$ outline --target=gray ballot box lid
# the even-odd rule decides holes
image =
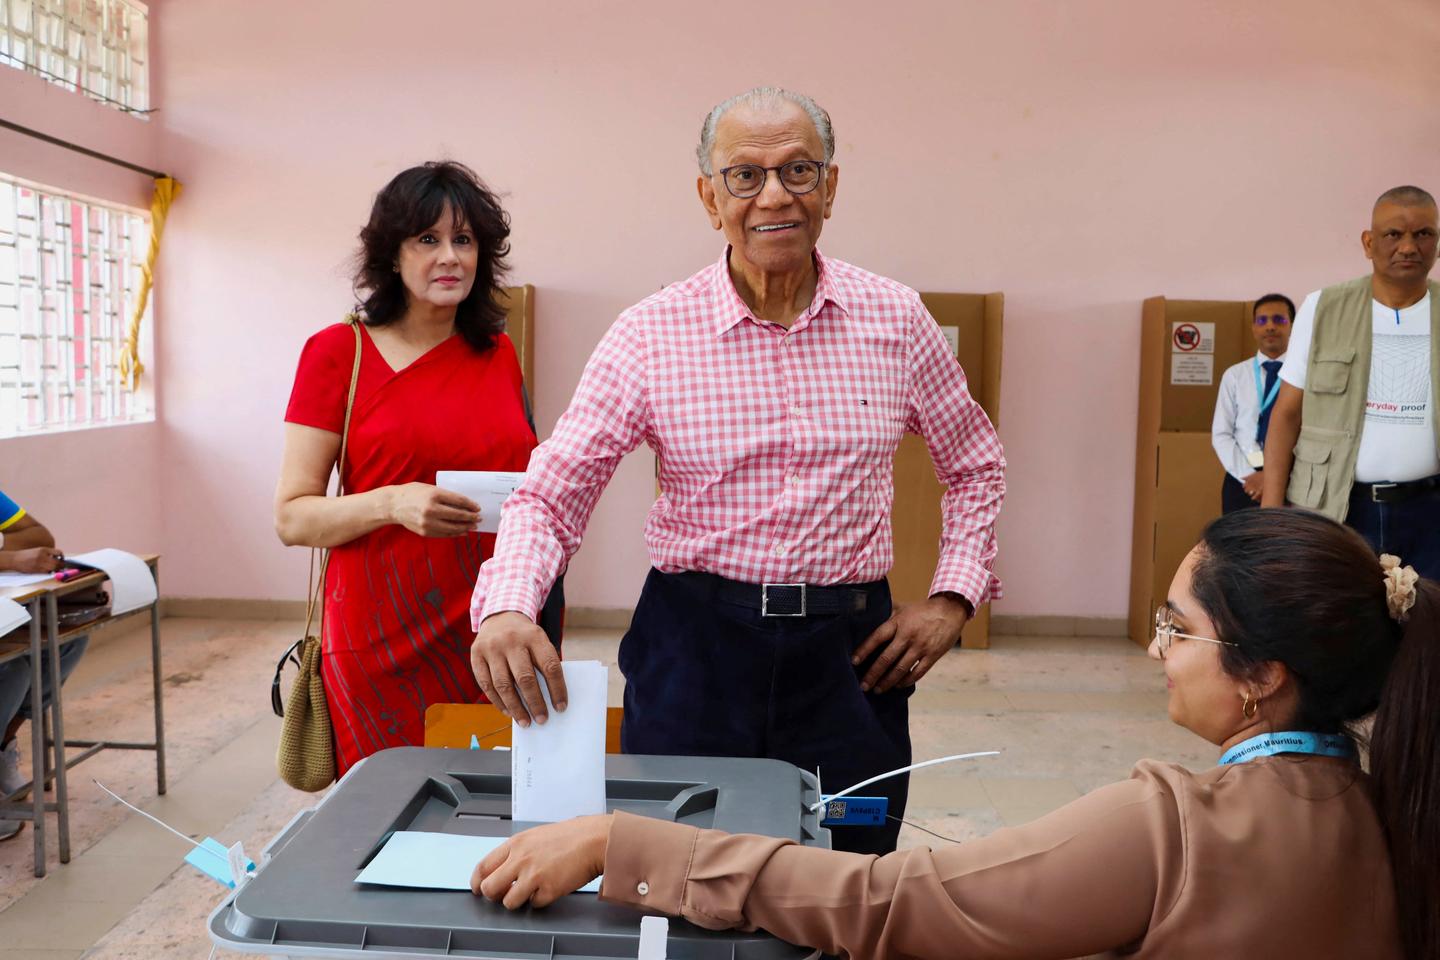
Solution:
[[[255,875],[225,900],[209,918],[211,936],[218,946],[245,953],[300,957],[430,958],[443,957],[569,960],[637,957],[641,913],[582,894],[571,895],[542,910],[511,911],[467,892],[378,887],[355,883],[355,878],[394,831],[408,830],[506,837],[536,824],[512,821],[509,752],[401,747],[378,752],[352,769],[318,806],[297,816],[270,844]],[[831,838],[808,807],[819,799],[815,776],[785,762],[764,759],[610,755],[605,766],[607,808],[736,833],[757,833],[828,848]],[[707,931],[681,920],[671,920],[667,956],[673,960],[785,960],[816,956],[814,951],[784,943],[763,932]]]

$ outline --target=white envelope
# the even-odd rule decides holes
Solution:
[[[476,529],[481,532],[498,533],[502,505],[519,485],[526,475],[522,472],[480,471],[437,471],[436,486],[442,489],[464,495],[480,505],[481,520]]]
[[[606,813],[604,768],[608,669],[599,661],[565,661],[563,667],[569,705],[564,712],[555,712],[543,677],[540,681],[549,711],[547,722],[523,727],[512,723],[512,817],[513,821],[556,822],[579,816]]]

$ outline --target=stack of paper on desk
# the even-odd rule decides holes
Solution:
[[[67,555],[66,559],[75,561],[104,571],[109,578],[111,585],[111,615],[119,615],[148,606],[157,599],[157,585],[147,564],[138,557],[117,549],[106,548],[77,555]]]
[[[4,635],[13,629],[29,622],[31,618],[30,613],[22,606],[9,598],[0,598],[0,635]]]
[[[563,666],[569,704],[564,712],[555,712],[542,677],[541,683],[549,713],[548,722],[524,727],[512,723],[512,817],[514,821],[551,822],[606,812],[604,768],[608,669],[598,661],[565,661]]]
[[[54,580],[54,573],[40,573],[36,574],[11,571],[0,572],[0,589],[29,586],[39,583]]]

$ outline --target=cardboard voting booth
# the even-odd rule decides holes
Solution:
[[[1133,642],[1146,647],[1152,640],[1154,610],[1165,600],[1172,577],[1206,525],[1221,513],[1220,490],[1224,472],[1211,444],[1211,430],[1220,380],[1225,370],[1255,353],[1256,347],[1251,331],[1251,302],[1177,300],[1155,297],[1143,301],[1134,517],[1128,633]]]
[[[407,960],[430,957],[574,960],[638,957],[642,914],[583,893],[571,894],[548,908],[511,911],[462,890],[408,888],[359,882],[357,878],[393,836],[403,832],[505,838],[532,825],[511,820],[510,754],[506,751],[403,748],[381,751],[355,766],[316,807],[300,814],[268,845],[252,878],[231,893],[210,916],[209,928],[216,947],[249,955]],[[829,835],[809,807],[820,799],[814,776],[783,762],[759,759],[626,756],[605,757],[606,808],[704,827],[781,837],[828,849]],[[708,960],[794,960],[818,956],[815,951],[787,944],[763,932],[707,931],[675,918],[668,925],[668,956]]]
[[[535,289],[532,284],[504,288],[497,301],[506,311],[507,317],[505,331],[514,344],[524,381],[534,397],[534,319]]]
[[[925,600],[938,562],[941,525],[941,498],[946,490],[938,481],[924,439],[914,435],[904,436],[895,456],[893,521],[895,560],[889,579],[896,604]],[[946,334],[966,375],[971,393],[998,429],[1003,325],[1003,294],[921,293],[922,301]],[[990,604],[984,604],[965,628],[961,644],[968,649],[989,647]]]

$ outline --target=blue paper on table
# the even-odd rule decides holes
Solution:
[[[401,831],[393,834],[380,851],[355,879],[357,883],[416,888],[469,891],[471,876],[476,865],[509,838],[450,834],[415,831]],[[599,893],[600,877],[576,891],[583,893]]]
[[[185,856],[185,861],[227,887],[234,888],[235,884],[229,865],[228,849],[213,838],[206,837]],[[247,859],[247,871],[253,871],[256,865]]]

